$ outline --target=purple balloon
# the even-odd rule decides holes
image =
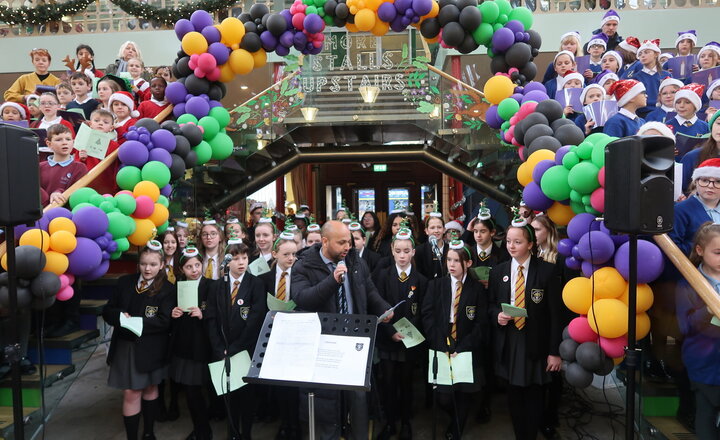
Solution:
[[[278,43],[278,39],[269,31],[264,31],[260,36],[263,47],[267,51],[274,51]]]
[[[580,255],[579,251],[579,247],[580,246],[576,245],[571,249],[571,256],[579,261],[582,261],[582,257]]]
[[[563,146],[559,148],[556,152],[555,157],[555,163],[558,165],[562,165],[562,160],[566,154],[570,151],[571,145],[566,145],[568,146]]]
[[[111,241],[110,241],[106,250],[107,252],[112,253],[116,252],[118,248],[117,242],[113,240]]]
[[[512,95],[511,94],[511,98],[516,100],[519,104],[522,101],[523,95],[524,94],[520,93],[517,92]]]
[[[296,32],[293,38],[293,45],[294,45],[296,49],[301,50],[308,44],[307,37],[303,32]]]
[[[278,44],[275,49],[275,53],[280,56],[287,56],[290,52],[290,51],[289,47],[285,46],[282,44]]]
[[[155,147],[166,150],[168,153],[172,153],[176,147],[176,139],[173,133],[167,130],[163,129],[159,129],[151,134],[151,139]]]
[[[491,128],[495,129],[499,129],[503,123],[502,119],[498,116],[498,105],[491,105],[486,112],[486,122]]]
[[[181,19],[176,22],[174,29],[178,40],[182,40],[183,36],[188,33],[194,31],[195,29],[190,20],[185,19]]]
[[[14,229],[16,240],[19,240],[19,237],[21,237],[23,233],[31,229],[36,229],[40,228],[39,224],[40,223],[36,221],[33,225],[29,226],[23,224],[15,226]]]
[[[402,25],[404,29],[405,28],[410,25],[411,21],[411,19],[406,16],[402,16],[400,20],[400,21]]]
[[[579,252],[583,260],[592,262],[594,264],[601,264],[605,263],[611,259],[615,251],[615,247],[614,243],[609,235],[601,231],[598,230],[585,233],[578,243]]]
[[[174,108],[173,109],[173,114],[175,118],[179,118],[181,116],[186,113],[185,110],[185,103],[183,102],[184,103],[175,104]]]
[[[67,255],[69,262],[68,272],[77,276],[83,276],[92,272],[102,263],[102,251],[98,245],[91,239],[83,237],[78,237],[76,249]]]
[[[589,278],[594,272],[603,267],[607,267],[607,264],[593,264],[588,261],[583,261],[581,265],[583,276],[587,277]]]
[[[197,10],[191,15],[190,19],[195,31],[200,32],[207,26],[213,26],[214,22],[213,17],[207,12],[203,10]]]
[[[205,38],[208,44],[220,42],[221,38],[221,34],[219,29],[211,25],[206,27],[202,29],[201,33]]]
[[[172,104],[176,105],[185,101],[185,97],[189,93],[183,83],[176,81],[168,84],[165,90],[165,96]]]
[[[215,58],[218,65],[225,64],[229,58],[230,50],[224,44],[217,42],[213,42],[208,48],[208,52]]]
[[[303,25],[305,30],[311,34],[315,34],[321,32],[324,28],[325,23],[321,17],[318,14],[312,13],[307,15],[303,21]]]
[[[172,159],[171,155],[167,150],[160,148],[156,148],[151,150],[149,154],[149,161],[157,161],[165,164],[169,169],[172,165]]]
[[[211,109],[217,107],[221,107],[223,106],[221,102],[214,100],[210,100],[209,103]]]
[[[185,107],[185,112],[193,115],[199,119],[203,117],[208,115],[210,109],[208,101],[200,97],[194,97],[186,102]]]
[[[279,13],[285,18],[286,22],[286,27],[289,28],[292,26],[292,14],[288,9],[284,9]]]
[[[547,91],[545,87],[542,83],[536,81],[532,81],[525,85],[523,91],[524,94],[537,90],[546,93]]]
[[[511,47],[515,40],[514,32],[507,28],[501,28],[494,33],[492,37],[492,42],[493,52],[497,54],[505,51]]]
[[[148,133],[141,132],[138,137],[138,141],[147,147],[147,146],[150,141],[150,134]]]
[[[402,24],[402,18],[405,16],[399,15],[395,17],[395,18],[390,25],[391,29],[396,32],[402,32],[406,27],[407,26]]]
[[[309,54],[314,55],[320,54],[322,52],[323,48],[322,46],[318,47],[313,47],[313,49],[309,51]]]
[[[523,42],[524,34],[523,32],[515,32],[515,41],[518,42]]]
[[[128,140],[121,145],[118,152],[118,157],[123,164],[141,167],[148,161],[148,151],[145,145],[138,141],[132,140]]]
[[[103,277],[107,272],[109,268],[110,263],[109,259],[104,258],[106,253],[108,252],[102,252],[102,261],[95,269],[84,275],[79,277],[84,280],[89,281],[95,280]]]
[[[108,240],[104,235],[99,237],[98,237],[94,240],[98,246],[102,249],[100,250],[104,250],[106,249],[108,245],[110,240]]]
[[[404,14],[406,10],[412,7],[412,0],[396,0],[394,3],[395,7],[399,14]]]
[[[629,241],[629,236],[627,235],[611,235],[612,240],[615,244],[616,248]]]
[[[48,230],[50,220],[44,213],[43,215],[38,221],[38,226],[42,229],[46,231]]]
[[[662,252],[655,244],[645,240],[638,240],[638,249],[637,256],[638,263],[637,272],[639,284],[650,283],[660,276],[664,268],[664,262]],[[627,282],[629,278],[630,263],[629,258],[629,243],[625,243],[620,246],[616,252],[614,262],[616,268]]]
[[[77,230],[76,236],[90,238],[94,239],[103,235],[107,232],[109,224],[108,218],[104,211],[99,208],[91,206],[87,206],[77,210],[73,216],[73,222],[75,223]]]
[[[44,215],[45,218],[46,216],[49,222],[56,218],[61,217],[72,219],[73,215],[71,211],[63,207],[56,207],[47,211]]]
[[[541,187],[535,182],[531,182],[523,189],[523,199],[530,208],[536,211],[545,211],[553,205],[554,201],[548,198],[542,191]]]
[[[566,239],[561,239],[558,244],[558,252],[562,255],[566,257],[571,257],[572,253],[572,249],[576,244],[576,243],[569,239],[565,238]]]
[[[600,228],[600,222],[595,221],[595,216],[588,213],[581,213],[572,218],[567,226],[567,234],[569,238],[578,243],[582,237],[587,233],[591,231],[598,231]]]
[[[540,102],[549,99],[548,95],[545,92],[537,90],[533,90],[525,94],[522,100],[522,103],[533,101]]]
[[[392,22],[397,14],[397,11],[393,3],[388,3],[386,2],[381,4],[377,11],[378,17],[383,21],[387,23]]]
[[[135,131],[127,131],[124,136],[126,140],[137,140],[139,136],[139,135],[140,134]],[[135,127],[130,127],[133,128]]]
[[[412,8],[417,15],[418,16],[422,16],[426,15],[430,13],[433,5],[431,0],[412,0]]]
[[[516,20],[509,20],[511,21],[507,21],[504,27],[510,30],[515,34],[524,32],[524,26],[520,21]]]
[[[293,44],[294,36],[294,32],[289,30],[287,31],[286,31],[280,36],[279,40],[280,44],[288,48],[292,46]]]
[[[581,262],[574,258],[575,257],[570,257],[565,259],[565,263],[568,268],[575,271],[579,271],[581,268]]]
[[[172,187],[169,183],[162,188],[160,190],[161,195],[165,196],[166,197],[170,197],[172,192]]]
[[[556,165],[554,161],[550,160],[543,160],[538,162],[533,170],[532,175],[533,181],[539,185],[543,174],[550,168]]]

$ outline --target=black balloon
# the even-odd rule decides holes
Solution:
[[[539,136],[533,140],[533,142],[528,145],[528,156],[538,150],[545,149],[550,150],[554,152],[558,150],[562,145],[557,139],[551,136]],[[527,140],[527,133],[525,137]]]
[[[563,117],[563,109],[560,103],[552,99],[548,99],[543,101],[539,102],[535,109],[535,113],[539,113],[543,115],[547,118],[547,121],[552,122]]]
[[[209,89],[208,96],[210,100],[214,100],[219,101],[224,97],[222,86],[218,85],[223,83],[213,83],[210,87]]]
[[[197,163],[197,155],[195,151],[191,150],[185,157],[184,159],[186,168],[190,169],[194,167]]]
[[[54,273],[42,271],[36,278],[32,280],[30,287],[31,291],[34,296],[43,298],[55,295],[60,290],[61,284],[59,277]]]
[[[432,39],[436,37],[439,33],[441,29],[439,22],[436,18],[430,18],[423,21],[420,26],[420,31],[422,36],[427,39]]]
[[[180,135],[175,135],[176,141],[176,147],[174,151],[174,154],[178,155],[183,158],[187,156],[187,154],[191,151],[191,147],[189,141],[184,136]],[[180,131],[181,129],[179,126],[178,128]]]
[[[440,0],[439,3],[439,8],[441,9],[447,5],[457,5],[457,0]]]
[[[18,308],[24,308],[29,307],[31,303],[33,298],[31,291],[28,287],[17,287],[17,304]],[[0,286],[0,306],[5,308],[9,307],[9,292],[8,287],[4,286]]]
[[[245,23],[244,24],[246,35],[249,33],[253,33],[257,32],[257,26],[254,22],[250,21],[249,21]]]
[[[262,42],[259,35],[255,33],[246,33],[242,39],[241,44],[241,48],[242,48],[250,52],[255,52],[259,50],[262,46]]]
[[[287,28],[287,23],[284,17],[278,13],[273,13],[268,17],[266,25],[267,29],[275,36],[280,36]]]
[[[605,355],[603,351],[597,343],[591,342],[587,342],[580,344],[576,352],[576,358],[578,363],[586,370],[591,372],[602,368]]]
[[[243,13],[238,17],[241,22],[244,23],[251,21],[252,21],[252,19],[249,13]]]
[[[349,9],[345,3],[338,3],[337,7],[335,9],[335,17],[339,19],[343,19],[343,20],[347,18],[349,14]]]
[[[540,49],[542,43],[542,39],[539,33],[535,30],[531,29],[527,31],[530,36],[530,38],[528,42],[533,49]]]
[[[459,9],[462,10],[469,7],[473,7],[477,9],[478,4],[477,0],[457,0],[456,4]]]
[[[334,17],[333,20],[334,25],[337,27],[343,27],[346,25],[347,21],[345,19],[337,18],[339,17]]]
[[[338,3],[334,0],[327,0],[324,5],[323,8],[326,15],[333,16]]]
[[[257,3],[252,5],[249,12],[252,19],[261,19],[264,15],[269,13],[269,9],[268,8],[265,4],[261,3]]]
[[[490,67],[493,74],[502,72],[506,72],[509,68],[505,60],[504,54],[495,54],[495,56],[491,59],[491,63]]]
[[[580,364],[575,362],[568,364],[565,373],[565,377],[568,383],[572,386],[578,388],[585,388],[589,386],[592,382],[593,378],[593,374],[585,370]]]
[[[569,325],[564,327],[562,334],[562,338],[563,340],[568,339],[570,338],[569,329]]]
[[[23,287],[30,287],[31,281],[32,280],[28,279],[18,278],[17,280],[18,286]]]
[[[175,68],[177,74],[176,78],[185,77],[189,75],[193,72],[189,65],[190,57],[186,57],[188,56],[182,58],[176,63]]]
[[[560,127],[555,131],[554,136],[563,145],[579,145],[585,138],[583,130],[574,124],[568,124]]]
[[[181,128],[183,135],[188,141],[193,148],[198,145],[202,142],[203,138],[203,134],[201,130],[196,125],[192,124],[184,124]]]
[[[46,257],[40,249],[36,247],[28,245],[17,246],[15,250],[16,256],[16,276],[19,278],[32,279],[39,275],[46,263]]]
[[[521,76],[525,76],[523,83],[531,81],[536,77],[537,73],[537,65],[531,61],[526,64],[520,69]]]
[[[153,119],[151,118],[143,118],[136,122],[135,126],[138,127],[145,127],[148,131],[152,133],[156,131],[161,128],[160,124]]]
[[[169,131],[172,132],[180,127],[178,123],[172,120],[168,120],[161,123],[161,128]]]
[[[466,31],[472,32],[479,27],[482,21],[482,16],[479,9],[476,7],[471,6],[469,7],[464,7],[461,11],[459,17],[459,22]]]
[[[521,68],[530,61],[531,54],[531,50],[530,46],[524,43],[515,43],[506,51],[505,56],[506,61],[510,67]]]
[[[562,359],[569,362],[575,362],[575,356],[576,350],[579,345],[574,340],[570,339],[566,339],[561,342],[559,348],[559,352]]]
[[[4,272],[0,273],[0,286],[7,285],[9,276],[7,272]]]
[[[548,125],[542,124],[536,124],[526,129],[523,140],[524,145],[530,145],[537,138],[541,136],[553,136],[553,131]]]
[[[209,88],[210,84],[208,80],[204,78],[199,78],[193,74],[190,74],[186,79],[184,84],[189,93],[196,96],[203,94],[207,94],[209,92]]]
[[[438,19],[440,23],[443,28],[443,40],[448,41],[444,39],[445,34],[445,26],[452,22],[457,22],[459,18],[460,12],[457,6],[451,4],[441,8],[438,15]]]
[[[551,127],[554,133],[555,132],[556,132],[559,127],[566,125],[574,125],[574,123],[571,119],[562,118],[556,120],[551,123]]]
[[[31,308],[38,311],[43,310],[48,308],[54,304],[56,300],[55,296],[44,298],[33,298],[31,304]]]
[[[531,50],[531,56],[533,57],[537,57],[539,54],[539,49],[533,48]]]
[[[185,162],[183,158],[176,154],[171,154],[172,164],[170,168],[171,180],[175,180],[179,179],[184,176],[185,170]]]
[[[443,31],[443,39],[446,44],[452,47],[456,47],[460,46],[463,42],[465,38],[466,33],[460,24],[454,21],[444,26]]]
[[[457,50],[461,53],[468,54],[476,50],[479,46],[475,41],[471,34],[465,34],[465,37],[462,43],[458,46]]]
[[[605,376],[609,374],[613,371],[614,367],[614,363],[612,359],[606,356],[605,356],[603,360],[603,363],[602,367],[593,372],[599,376]]]

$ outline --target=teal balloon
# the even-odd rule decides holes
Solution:
[[[74,214],[79,210],[85,207],[95,207],[95,206],[87,202],[82,202],[84,203],[80,203],[77,205],[72,209],[72,213]]]
[[[593,148],[593,144],[585,140],[577,146],[576,152],[578,156],[581,160],[587,160],[591,159]]]
[[[116,177],[116,181],[118,185],[121,189],[126,190],[132,191],[137,183],[143,180],[141,175],[141,171],[139,168],[132,166],[126,166],[118,171]]]
[[[203,139],[207,141],[212,139],[219,133],[220,127],[218,121],[214,118],[210,116],[206,116],[201,118],[198,124],[203,128]]]
[[[495,0],[494,1],[497,5],[499,9],[500,18],[503,14],[507,17],[511,12],[512,10],[512,6],[509,0]]]
[[[122,251],[118,250],[110,254],[110,258],[111,260],[115,260],[119,259],[122,255]]]
[[[209,143],[203,141],[192,149],[196,152],[197,158],[197,164],[202,165],[206,163],[211,159],[212,155],[212,149]]]
[[[215,107],[210,110],[209,115],[210,117],[214,118],[223,129],[228,125],[231,119],[230,115],[227,109],[223,107]]]
[[[520,105],[515,99],[511,98],[507,98],[502,100],[498,106],[498,114],[503,120],[508,121],[512,116],[516,114],[520,107]]]
[[[586,142],[590,142],[593,144],[593,148],[591,156],[591,160],[598,168],[602,168],[605,164],[605,149],[608,144],[617,138],[606,135],[602,133],[598,133],[590,135],[586,138]]]
[[[198,119],[193,115],[188,113],[182,115],[178,118],[176,122],[179,124],[192,123],[196,124],[198,123]]]
[[[317,14],[317,8],[314,6],[308,6],[306,9],[306,15],[313,14]]]
[[[121,213],[127,216],[131,215],[136,209],[136,200],[132,195],[123,193],[124,194],[118,194],[114,197],[117,203],[117,206]]]
[[[169,207],[169,201],[166,196],[162,195],[160,195],[157,202],[158,203],[166,207]]]
[[[331,26],[334,25],[334,21],[332,17],[328,15],[325,15],[323,18],[324,21],[327,26]]]
[[[497,23],[493,24],[493,31],[495,32],[504,27],[503,24],[504,23]]]
[[[494,24],[498,17],[500,13],[499,7],[496,2],[490,1],[486,1],[481,4],[478,7],[480,10],[482,17],[482,23],[487,24]]]
[[[104,212],[106,213],[110,213],[116,210],[116,208],[111,202],[107,201],[104,201],[99,204],[99,208]]]
[[[595,215],[600,215],[601,213],[593,208],[590,204],[586,205],[585,204],[585,208],[586,212]]]
[[[75,191],[70,197],[69,201],[71,209],[72,209],[76,206],[81,203],[89,203],[91,197],[99,194],[93,189],[88,187],[84,187]]]
[[[599,168],[590,161],[583,161],[572,168],[568,174],[568,183],[571,188],[584,195],[588,195],[588,199],[587,203],[583,200],[584,204],[589,204],[589,194],[599,187],[598,176]]]
[[[104,197],[103,196],[99,194],[94,194],[96,195],[92,195],[88,201],[88,202],[97,207],[104,201]]]
[[[228,158],[232,154],[233,150],[233,142],[231,137],[224,133],[220,133],[209,142],[212,152],[211,158],[215,160],[222,160]]]
[[[170,181],[171,175],[169,168],[161,162],[157,161],[150,161],[142,167],[142,180],[154,182],[159,188],[165,187]]]
[[[578,155],[572,150],[565,154],[562,161],[564,167],[569,170],[571,169],[580,162]]]
[[[490,43],[492,39],[493,31],[492,24],[483,22],[479,27],[472,32],[472,36],[475,42],[479,45],[486,45]],[[492,4],[492,2],[487,2],[480,5]]]
[[[509,20],[516,20],[522,23],[526,32],[528,30],[532,27],[533,21],[533,16],[531,11],[527,8],[522,6],[514,8],[508,15]]]
[[[541,179],[541,188],[544,194],[549,198],[556,201],[561,201],[569,198],[571,189],[568,183],[568,177],[569,171],[563,166],[556,165],[548,169],[543,175]]]
[[[488,48],[487,51],[487,55],[491,58],[495,57],[494,56],[494,53],[492,49],[493,48]]]

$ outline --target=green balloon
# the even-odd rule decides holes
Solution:
[[[498,106],[498,115],[504,119],[502,120],[508,121],[512,116],[516,114],[520,107],[520,105],[515,99],[511,98],[507,98],[502,100]]]
[[[231,118],[228,110],[223,107],[214,107],[209,111],[209,116],[216,119],[221,129],[225,128],[229,123]]]
[[[198,123],[198,119],[193,115],[188,113],[182,115],[178,118],[176,122],[179,124],[183,124],[191,122],[192,123],[196,124]]]
[[[118,246],[118,251],[123,252],[127,251],[130,247],[130,244],[127,238],[119,238],[115,240]]]
[[[569,171],[563,166],[556,165],[548,169],[543,175],[541,181],[541,188],[544,194],[549,198],[553,200],[560,201],[565,200],[569,198],[571,189],[568,183],[568,177]]]
[[[586,212],[595,215],[600,215],[601,213],[593,208],[590,204],[586,205],[585,204],[585,208]]]
[[[532,26],[533,22],[533,17],[532,13],[528,8],[524,7],[517,7],[511,11],[508,16],[509,20],[515,20],[519,21],[523,24],[525,31],[529,30]]]
[[[512,9],[512,6],[509,0],[495,0],[494,1],[497,5],[499,9],[500,16],[504,15],[507,16],[511,13]]]
[[[72,209],[76,206],[81,203],[88,203],[91,197],[99,194],[93,189],[88,187],[84,187],[75,191],[70,197],[69,201],[71,209]]]
[[[104,197],[103,196],[99,194],[94,194],[96,195],[92,195],[88,201],[88,202],[97,207],[104,201]]]
[[[122,254],[122,251],[118,250],[110,254],[110,259],[112,260],[116,260],[120,258]]]
[[[124,193],[122,194],[118,194],[114,197],[117,203],[117,206],[121,213],[127,216],[131,215],[135,211],[136,207],[136,201],[134,197],[129,194]]]
[[[478,7],[480,10],[482,17],[482,23],[487,24],[494,24],[498,17],[500,13],[497,3],[490,1],[486,1],[481,4]]]
[[[160,189],[169,183],[171,176],[169,168],[161,162],[157,161],[150,161],[143,166],[142,171],[142,180],[150,181],[156,184]]]
[[[582,199],[583,195],[578,192],[574,190],[571,190],[569,199],[574,202],[581,203],[582,203]]]
[[[497,23],[493,24],[493,32],[495,32],[504,27],[503,24],[504,23]]]
[[[497,24],[505,25],[506,24],[508,20],[508,16],[505,14],[500,14],[499,18],[498,16]]]
[[[317,7],[321,7],[325,5],[326,0],[314,0],[314,5]]]
[[[581,203],[571,201],[570,204],[571,209],[576,213],[579,214],[586,212],[585,209],[585,205]]]
[[[494,53],[491,47],[487,49],[487,53],[488,57],[492,58],[494,57]]]
[[[130,235],[134,233],[137,227],[137,225],[135,221],[132,217],[128,216],[125,217],[126,226],[128,231],[128,235]]]
[[[589,207],[591,202],[590,199],[590,195],[583,195],[581,200],[583,204],[587,207],[588,205]]]
[[[306,15],[311,14],[316,14],[317,12],[317,8],[314,6],[308,6],[306,9]]]
[[[108,230],[112,235],[114,240],[123,237],[127,237],[128,233],[128,229],[126,221],[126,216],[119,212],[112,212],[107,215],[109,223]]]
[[[577,149],[576,152],[579,158],[583,160],[587,160],[591,159],[593,149],[593,145],[590,142],[584,141],[583,142],[579,144]]]
[[[570,151],[564,155],[562,162],[564,167],[568,170],[572,169],[572,168],[580,162],[580,160],[578,156],[575,152],[571,151]]]
[[[162,234],[168,228],[169,224],[169,223],[167,220],[166,222],[161,225],[162,226],[157,227],[157,232],[158,234]]]
[[[118,171],[116,177],[116,181],[118,185],[121,189],[126,190],[132,191],[137,183],[143,180],[141,175],[141,171],[139,168],[132,166],[126,166]]]
[[[82,202],[84,203],[80,203],[77,205],[72,209],[72,213],[74,214],[79,210],[85,207],[95,207],[95,206],[87,202]]]
[[[595,144],[592,149],[591,158],[592,163],[596,165],[598,168],[602,168],[605,163],[605,146],[601,144]]]
[[[583,161],[575,166],[569,171],[568,178],[568,182],[571,188],[582,194],[587,195],[594,191],[599,186],[598,177],[599,168],[590,161]],[[588,204],[589,202],[589,195],[588,197]]]
[[[169,200],[164,195],[160,195],[157,202],[158,203],[166,207],[169,207]]]
[[[490,43],[492,39],[493,32],[493,28],[491,24],[483,22],[479,27],[472,32],[472,36],[475,42],[479,45],[486,45]],[[487,2],[480,5],[492,4],[492,2]]]
[[[313,0],[302,0],[302,3],[306,5],[308,5],[308,6],[313,4]]]
[[[196,152],[197,158],[197,165],[202,165],[206,163],[211,159],[212,155],[212,149],[210,145],[206,141],[202,141],[202,142],[192,149]]]
[[[332,17],[328,15],[327,15],[323,17],[324,22],[325,20],[326,25],[330,26],[334,25],[334,21]]]
[[[212,151],[212,159],[217,160],[222,160],[228,158],[232,154],[233,150],[233,142],[229,135],[224,133],[220,133],[212,139],[209,143],[211,147]]]
[[[110,213],[116,210],[116,209],[111,202],[107,201],[104,201],[100,203],[98,207],[106,213]]]
[[[206,117],[201,118],[199,122],[199,126],[203,127],[204,132],[203,135],[203,139],[207,141],[213,139],[219,132],[220,126],[217,120],[209,116],[204,116]]]

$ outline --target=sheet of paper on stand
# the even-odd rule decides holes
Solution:
[[[315,369],[312,382],[319,383],[364,386],[370,344],[370,337],[362,337],[330,335],[321,335]]]
[[[321,333],[321,325],[317,313],[277,313],[273,319],[272,330],[266,349],[259,375],[259,378],[291,381],[310,382],[313,378]]]

